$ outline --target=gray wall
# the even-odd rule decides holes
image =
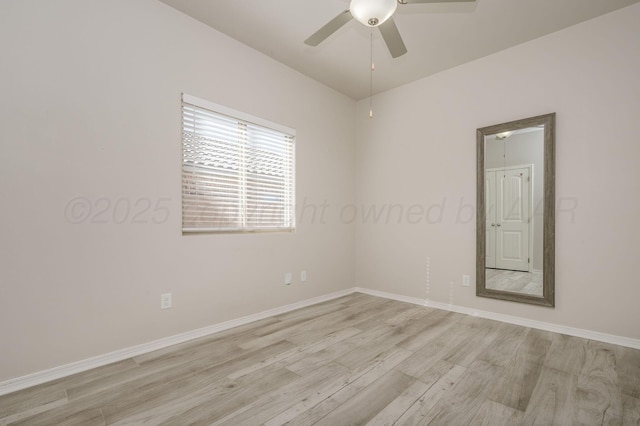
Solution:
[[[0,190],[3,207],[0,211],[0,381],[129,347],[352,287],[355,274],[355,226],[342,223],[329,214],[339,204],[351,203],[355,196],[355,101],[210,28],[156,0],[54,1],[3,0],[0,4],[0,49],[2,56],[0,87]],[[183,92],[296,129],[298,225],[294,233],[181,235],[181,96]],[[160,311],[160,294],[173,293],[173,308]],[[284,273],[292,272],[295,284],[284,286]],[[308,282],[300,284],[300,271],[308,271]]]
[[[640,168],[636,166],[640,155],[640,104],[637,97],[640,92],[640,3],[378,95],[373,101],[377,112],[373,120],[368,118],[368,100],[358,102],[357,119],[357,204],[366,206],[393,203],[407,207],[417,204],[436,207],[445,203],[440,216],[434,207],[430,220],[384,223],[356,222],[356,277],[358,286],[432,301],[555,324],[640,339],[638,308],[640,289],[637,276],[640,205]],[[555,309],[477,297],[474,287],[462,287],[462,274],[475,275],[476,128],[553,112],[557,112],[556,155],[556,304]]]

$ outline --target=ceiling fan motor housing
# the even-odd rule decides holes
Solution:
[[[374,27],[380,25],[390,18],[395,12],[397,8],[397,0],[351,0],[350,7],[349,9],[353,17],[364,25]]]

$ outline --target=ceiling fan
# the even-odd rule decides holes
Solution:
[[[310,46],[317,46],[353,18],[368,27],[379,27],[382,36],[393,58],[401,56],[407,52],[406,48],[392,16],[395,12],[398,5],[425,3],[466,2],[471,2],[476,0],[351,0],[349,8],[330,21],[307,39],[304,43]]]

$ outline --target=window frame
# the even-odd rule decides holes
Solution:
[[[294,232],[296,228],[295,206],[296,192],[296,133],[295,129],[221,105],[187,94],[182,92],[181,113],[181,197],[182,235],[196,234],[251,233]],[[291,172],[284,175],[282,187],[284,200],[278,206],[284,210],[282,226],[269,226],[263,222],[252,225],[248,223],[251,213],[248,204],[252,204],[258,212],[260,203],[250,202],[247,188],[251,188],[250,179],[246,176],[249,174],[248,149],[252,139],[239,137],[238,151],[243,153],[238,154],[238,173],[242,176],[238,185],[239,192],[237,209],[240,226],[197,226],[197,221],[185,227],[185,196],[187,187],[186,174],[186,135],[188,131],[185,122],[185,104],[189,107],[194,107],[236,122],[237,127],[254,127],[268,131],[281,133],[285,139],[282,145],[284,151],[291,155],[282,157],[285,161],[291,160],[283,170]],[[192,170],[197,166],[192,166],[191,173],[198,174]],[[200,196],[205,201],[207,196]],[[227,221],[234,221],[232,217]]]

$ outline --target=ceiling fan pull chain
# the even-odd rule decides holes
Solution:
[[[373,118],[372,100],[373,92],[373,73],[375,69],[375,65],[373,59],[373,29],[371,29],[370,36],[370,100],[370,105],[369,118]]]

